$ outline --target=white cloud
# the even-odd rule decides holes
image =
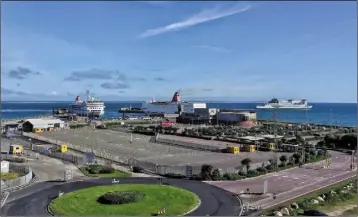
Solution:
[[[197,45],[199,46],[195,46],[195,47],[203,49],[210,50],[216,52],[227,53],[232,51],[228,49],[227,48],[214,46],[204,45]]]
[[[194,15],[183,21],[177,22],[164,26],[152,29],[150,29],[141,34],[140,37],[143,38],[162,34],[170,32],[177,31],[194,26],[200,24],[211,21],[230,16],[241,13],[248,10],[252,8],[250,5],[248,5],[244,7],[240,6],[230,7],[232,8],[221,9],[217,7],[212,9],[206,9]]]

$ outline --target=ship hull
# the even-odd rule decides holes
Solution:
[[[280,106],[275,107],[271,106],[272,107],[266,106],[256,106],[256,109],[269,110],[281,109],[284,110],[307,110],[312,108],[312,106],[298,107],[278,107]]]

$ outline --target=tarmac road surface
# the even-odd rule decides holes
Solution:
[[[293,189],[309,185],[313,183],[320,183],[323,181],[331,179],[343,174],[351,173],[356,174],[356,172],[350,171],[351,155],[346,154],[344,153],[331,151],[330,153],[332,156],[332,163],[330,168],[324,169],[321,162],[303,166],[302,168],[295,168],[287,170],[269,174],[254,178],[235,181],[229,181],[207,182],[213,185],[217,186],[233,193],[239,193],[246,190],[248,188],[250,192],[257,193],[263,192],[263,185],[266,180],[268,184],[268,193],[276,193],[276,194],[292,190]]]
[[[47,211],[47,206],[57,195],[59,191],[66,193],[76,190],[101,185],[107,185],[112,184],[112,179],[86,179],[79,181],[73,181],[65,183],[55,182],[48,182],[36,183],[29,187],[16,192],[11,193],[1,211],[1,216],[47,216],[51,215]],[[231,193],[211,185],[202,182],[176,179],[167,179],[168,184],[189,190],[196,194],[201,199],[201,205],[194,211],[188,214],[190,216],[203,216],[207,215],[214,216],[233,216],[238,214],[241,209],[241,204]],[[157,184],[157,178],[119,178],[119,184],[138,183]]]
[[[307,186],[302,186],[286,192],[281,193],[276,195],[276,200],[271,197],[260,200],[254,203],[250,204],[250,206],[256,207],[260,205],[262,209],[266,209],[276,205],[279,204],[286,202],[294,198],[298,197],[307,193],[315,191],[321,188],[323,188],[332,185],[341,181],[344,180],[351,178],[358,176],[357,175],[356,171],[351,171],[337,176],[330,179],[327,179],[320,182],[317,182]]]

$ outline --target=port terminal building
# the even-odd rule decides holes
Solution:
[[[178,122],[189,124],[203,124],[208,123],[215,125],[219,124],[220,125],[231,125],[243,127],[250,127],[254,126],[257,120],[257,116],[255,111],[245,110],[230,110],[224,109],[220,110],[215,108],[199,108],[194,110],[194,112],[182,112],[178,118]]]
[[[22,125],[23,132],[41,132],[54,130],[58,129],[62,129],[68,127],[68,124],[63,121],[59,119],[27,119]]]

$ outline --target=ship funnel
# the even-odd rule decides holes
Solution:
[[[75,100],[77,101],[75,102],[80,102],[81,101],[80,96],[77,96]]]
[[[175,92],[172,99],[172,102],[180,102],[181,101],[180,98],[179,92]]]

